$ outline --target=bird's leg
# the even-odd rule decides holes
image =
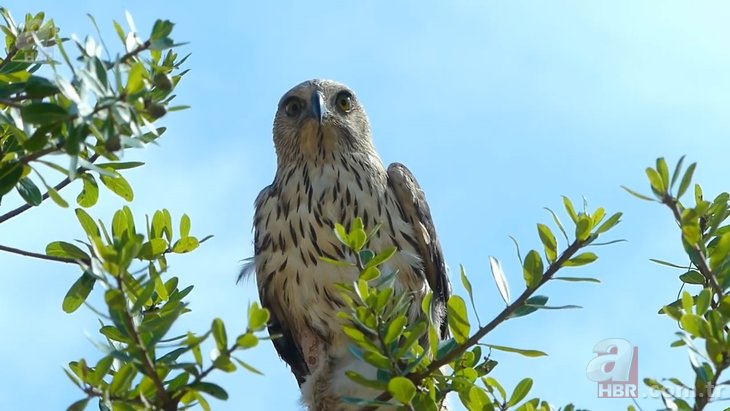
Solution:
[[[300,333],[300,341],[302,352],[309,369],[312,372],[317,369],[320,362],[319,358],[321,354],[321,343],[319,338],[316,333],[315,333],[307,329]]]

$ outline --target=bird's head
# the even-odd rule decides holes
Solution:
[[[292,88],[280,99],[274,122],[273,133],[279,164],[302,160],[306,160],[326,162],[335,161],[338,156],[350,153],[360,153],[373,154],[374,150],[371,139],[369,123],[366,114],[352,91],[343,84],[328,80],[313,79],[302,83]]]

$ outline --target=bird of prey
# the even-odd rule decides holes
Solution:
[[[368,118],[352,90],[334,81],[314,79],[295,86],[280,99],[274,121],[273,137],[277,158],[277,167],[273,183],[262,190],[255,201],[253,266],[262,305],[271,311],[269,333],[281,336],[272,340],[277,352],[290,367],[300,387],[304,406],[311,410],[322,411],[349,410],[340,397],[375,398],[380,393],[358,385],[345,376],[345,371],[354,370],[369,378],[375,378],[376,370],[355,358],[347,348],[348,342],[336,314],[345,307],[335,283],[351,284],[359,275],[356,267],[341,267],[322,261],[319,257],[355,261],[334,235],[333,226],[338,222],[348,227],[356,217],[361,217],[366,229],[382,224],[367,246],[376,252],[394,246],[398,249],[383,272],[397,271],[394,284],[396,291],[407,291],[414,297],[409,313],[411,321],[421,316],[421,300],[429,290],[433,291],[432,318],[443,339],[447,334],[445,306],[451,291],[442,252],[424,194],[411,172],[402,164],[395,163],[385,168],[373,145]]]

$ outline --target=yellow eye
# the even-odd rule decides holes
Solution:
[[[347,113],[351,111],[353,107],[352,95],[348,92],[344,91],[338,94],[335,102],[337,107],[344,113]]]
[[[284,108],[287,116],[292,117],[296,117],[301,113],[303,105],[299,99],[295,97],[290,97],[286,102]]]

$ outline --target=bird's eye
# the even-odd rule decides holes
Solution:
[[[351,111],[353,107],[352,95],[348,92],[344,91],[338,94],[335,101],[336,105],[343,113],[347,113]]]
[[[303,105],[299,99],[295,97],[290,97],[286,102],[284,106],[285,112],[289,117],[296,117],[301,113]]]

